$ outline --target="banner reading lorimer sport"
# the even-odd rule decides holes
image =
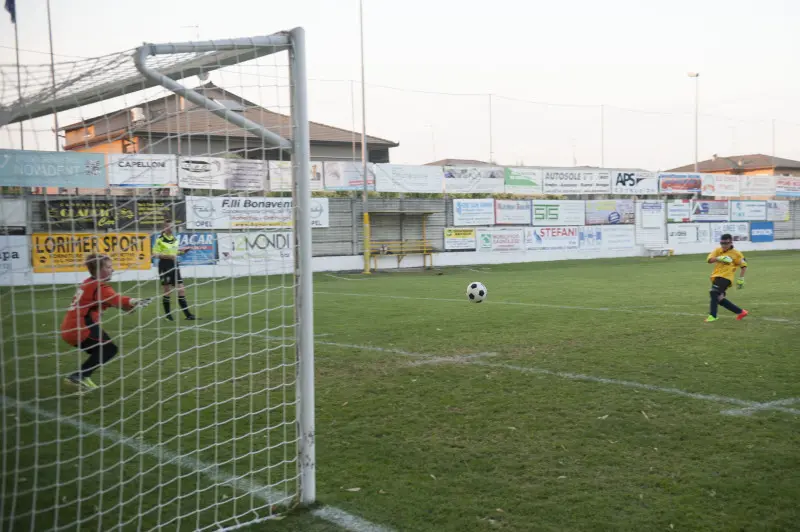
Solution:
[[[210,197],[186,196],[187,229],[202,229],[291,228],[293,224],[293,202],[292,198],[266,197]],[[330,227],[328,198],[311,198],[311,227]]]
[[[148,270],[151,266],[150,233],[112,233],[102,234],[82,233],[58,234],[36,233],[32,235],[32,250],[33,272],[38,273],[65,272],[79,272],[86,271],[84,263],[86,257],[89,253],[98,252],[111,256],[115,270]]]
[[[293,251],[293,235],[291,231],[256,231],[241,233],[224,233],[218,234],[219,264],[228,265],[248,266],[259,271],[279,273],[293,267],[294,258]]]
[[[545,169],[543,172],[543,194],[573,195],[588,194],[607,194],[611,193],[611,173],[607,170],[586,170],[564,169]]]

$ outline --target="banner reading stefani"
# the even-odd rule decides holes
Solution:
[[[178,168],[178,181],[181,188],[192,189],[257,191],[266,190],[266,185],[268,172],[266,162],[261,160],[245,159],[235,159],[199,156],[180,157]]]
[[[443,166],[445,185],[445,191],[448,193],[504,193],[505,169],[501,167],[480,167],[458,166]]]
[[[708,222],[713,221],[720,222],[729,220],[729,202],[722,200],[712,200],[704,201],[692,200],[692,208],[691,221],[703,221]]]
[[[563,169],[544,169],[543,174],[543,194],[564,195],[595,194],[611,194],[611,173],[607,170],[585,170]]]
[[[537,168],[505,167],[505,192],[509,194],[532,195],[539,195],[543,194],[543,171]]]
[[[104,154],[71,152],[48,152],[0,149],[0,186],[43,187],[94,188],[106,188],[106,160]]]
[[[701,174],[671,173],[658,173],[660,194],[689,194],[700,193],[702,188],[702,178]]]
[[[473,228],[463,229],[465,228],[444,228],[444,241],[446,250],[476,250],[476,230]]]
[[[267,197],[212,197],[186,196],[187,229],[231,229],[254,228],[291,228],[293,224],[293,200],[289,198]],[[311,227],[329,227],[329,198],[312,198],[311,203]]]
[[[273,192],[282,191],[292,191],[292,179],[293,167],[291,161],[269,161],[269,190]],[[319,191],[324,190],[323,175],[323,162],[309,162],[310,178],[310,187],[311,191]]]
[[[531,221],[532,205],[530,200],[504,200],[496,199],[494,203],[495,205],[495,224],[500,225],[531,225]]]
[[[633,200],[587,200],[585,204],[585,224],[590,225],[623,224],[633,224],[635,221],[635,208]]]
[[[234,233],[220,233],[217,238],[219,254],[219,260],[221,264],[250,266],[260,270],[264,267],[269,271],[283,271],[293,268],[294,257],[293,253],[294,245],[292,231],[256,231],[258,232]]]
[[[659,193],[658,182],[657,175],[651,172],[638,171],[614,170],[611,174],[612,193],[624,195],[655,195]]]
[[[776,179],[776,189],[775,194],[776,196],[791,197],[800,197],[800,176],[778,176]]]
[[[533,207],[532,224],[535,226],[550,226],[554,225],[573,226],[578,226],[585,225],[585,202],[582,200],[532,200]]]
[[[415,193],[424,193],[441,194],[444,190],[444,172],[442,167],[438,166],[414,165],[382,164],[375,164],[376,191],[380,192]]]
[[[580,227],[555,227],[550,226],[544,227],[525,228],[525,241],[527,250],[547,250],[578,249],[579,245],[579,237]]]
[[[716,174],[702,174],[702,196],[733,197],[740,197],[740,175]]]
[[[177,166],[177,155],[118,154],[108,154],[108,179],[111,186],[138,188],[149,188],[176,187],[178,183]]]
[[[32,248],[33,270],[36,273],[69,272],[85,272],[84,259],[90,253],[97,252],[110,256],[115,270],[148,270],[151,266],[150,233],[111,233],[103,234],[81,233],[70,233],[56,234],[34,233],[32,237]]]
[[[363,164],[359,162],[347,161],[326,161],[323,163],[324,175],[324,188],[327,190],[362,190],[364,185],[364,173]],[[367,184],[368,190],[375,191],[375,172],[374,163],[368,163],[367,166],[368,179]]]

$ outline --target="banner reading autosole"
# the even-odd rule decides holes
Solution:
[[[69,234],[51,234],[37,233],[32,235],[32,249],[33,269],[35,273],[66,272],[85,271],[84,263],[86,255],[93,252],[106,254],[112,258],[115,270],[146,270],[150,268],[150,260],[149,233]]]

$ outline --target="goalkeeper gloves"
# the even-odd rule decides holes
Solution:
[[[721,262],[727,264],[729,264],[733,262],[733,260],[731,257],[727,256],[722,256],[720,257],[716,258],[717,262]]]
[[[133,309],[141,309],[145,307],[151,303],[153,298],[134,298],[130,300]]]
[[[737,289],[741,289],[744,288],[745,280],[742,278],[740,278],[736,280]]]

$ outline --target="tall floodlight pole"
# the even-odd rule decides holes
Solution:
[[[50,0],[47,0],[46,6],[47,14],[47,21],[49,38],[50,56],[51,79],[53,94],[53,98],[55,98],[56,94],[55,66],[54,65],[54,52],[52,28],[51,17],[51,11]],[[57,112],[53,112],[54,124],[55,147],[57,152],[60,151],[59,132],[59,126]]]
[[[364,45],[363,20],[363,1],[359,0],[360,51],[361,57],[361,79],[362,121],[362,154],[363,176],[362,204],[363,206],[363,223],[364,269],[364,274],[370,274],[370,249],[371,245],[370,230],[370,223],[368,205],[368,157],[366,133],[366,113],[365,90]]]
[[[688,76],[695,79],[695,101],[694,124],[694,150],[695,154],[694,161],[694,172],[699,173],[698,140],[699,107],[699,73],[695,72],[689,72]]]

